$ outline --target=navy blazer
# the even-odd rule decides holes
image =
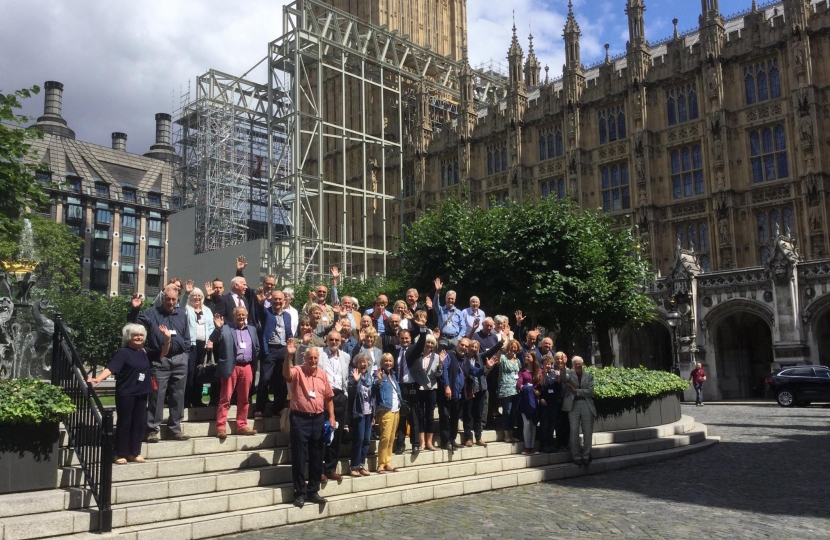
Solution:
[[[214,357],[217,365],[216,374],[218,377],[226,379],[230,377],[236,364],[237,345],[233,330],[234,330],[236,325],[226,324],[220,329],[215,329],[210,338],[214,345]],[[252,356],[254,363],[258,357],[259,347],[259,343],[256,328],[250,324],[246,326],[250,334],[254,349]]]

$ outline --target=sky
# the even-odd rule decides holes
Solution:
[[[240,76],[265,57],[268,43],[282,34],[282,0],[247,0],[236,2],[213,0],[143,0],[139,2],[103,0],[0,0],[0,92],[4,93],[54,80],[64,83],[63,116],[79,139],[110,147],[112,131],[126,132],[128,151],[142,154],[154,143],[154,113],[173,112],[180,106],[182,94],[192,88],[196,77],[211,68]],[[565,0],[514,0],[510,2],[487,0],[467,0],[469,50],[473,67],[491,61],[506,65],[513,16],[524,52],[528,53],[527,36],[532,31],[535,51],[543,66],[549,64],[551,79],[560,75],[564,58],[562,34],[568,8]],[[625,0],[574,0],[574,12],[582,32],[581,46],[582,62],[587,65],[605,58],[604,43],[609,42],[611,55],[623,53],[628,35]],[[672,35],[672,17],[677,17],[680,32],[697,28],[701,5],[699,1],[646,0],[646,38],[653,42]],[[720,10],[726,16],[749,8],[752,0],[720,0]],[[43,113],[43,92],[24,103],[23,114],[36,117]]]

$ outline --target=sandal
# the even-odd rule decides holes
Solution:
[[[382,469],[378,469],[376,472],[378,473],[376,474],[386,474],[386,470]]]
[[[126,464],[127,463],[127,459],[123,457],[118,457],[116,456],[114,460],[114,463],[120,465]]]
[[[138,455],[136,456],[128,456],[127,459],[129,462],[138,463],[143,463],[146,461],[145,460],[142,456]]]
[[[387,472],[394,473],[399,472],[396,468],[388,466],[387,465],[386,470]]]
[[[425,446],[425,450],[430,451],[436,451],[436,448],[433,446]]]
[[[350,471],[350,476],[353,477],[360,477],[361,475],[361,473],[357,470],[354,469]]]
[[[365,476],[370,476],[370,472],[363,467],[360,467],[358,471],[360,475]]]

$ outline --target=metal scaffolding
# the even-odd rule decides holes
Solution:
[[[412,131],[420,102],[412,96],[429,94],[429,108],[444,111],[444,125],[454,122],[460,92],[459,75],[463,65],[414,44],[403,37],[334,8],[320,0],[296,0],[284,7],[283,35],[269,44],[267,58],[268,84],[259,84],[214,71],[199,78],[196,101],[183,107],[178,119],[182,154],[189,152],[178,178],[183,204],[197,206],[197,252],[215,249],[250,239],[250,217],[264,204],[265,233],[269,242],[268,270],[282,282],[296,283],[326,273],[329,265],[339,265],[348,276],[365,277],[386,273],[402,227],[404,162],[412,144]],[[496,102],[505,95],[502,79],[476,71],[474,89],[476,102]],[[442,126],[433,122],[432,130],[438,131]]]

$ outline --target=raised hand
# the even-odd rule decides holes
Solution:
[[[315,303],[316,299],[316,295],[314,290],[310,290],[309,293],[309,302]]]
[[[309,331],[303,334],[302,342],[304,345],[308,345],[311,342],[313,335],[311,331]]]
[[[433,335],[437,341],[440,337],[440,329],[438,328],[434,328],[432,331]]]
[[[185,286],[185,291],[188,295],[193,291],[194,287],[194,280],[190,279],[186,281]]]
[[[360,378],[360,374],[358,369],[356,368],[355,367],[352,371],[352,375],[353,379],[357,382]]]
[[[496,358],[495,356],[488,359],[487,360],[485,364],[486,365],[488,369],[493,367],[497,362]]]
[[[141,307],[143,300],[142,295],[138,294],[133,294],[131,298],[131,306],[133,309],[137,309]]]
[[[358,333],[361,344],[365,341],[366,334],[364,329],[360,329]]]
[[[158,327],[159,331],[163,334],[168,341],[170,340],[171,336],[172,335],[170,330],[164,325],[159,325]]]
[[[425,305],[428,310],[432,310],[433,308],[433,303],[431,297],[427,296],[425,299]]]
[[[443,285],[443,283],[441,279],[439,278],[435,278],[434,280],[434,284],[436,292],[440,291],[442,289]]]
[[[542,333],[542,328],[541,326],[537,326],[535,329],[535,330],[537,333],[537,335],[541,335]]]
[[[337,266],[332,266],[331,269],[332,282],[334,286],[337,286],[339,281],[340,274],[339,270]]]
[[[214,313],[214,322],[215,326],[217,329],[221,329],[224,325],[224,317],[220,314],[216,313],[215,315]]]
[[[339,320],[335,322],[334,326],[334,330],[339,333],[341,332],[342,326],[341,321]]]
[[[480,317],[476,317],[474,320],[472,327],[476,328],[479,326],[480,322]]]
[[[246,261],[244,256],[238,256],[236,260],[236,269],[239,271],[244,270],[244,269],[247,265]]]
[[[204,288],[204,292],[206,296],[212,296],[214,291],[214,289],[211,283],[212,282],[206,282]]]
[[[286,348],[286,352],[288,355],[292,355],[296,353],[297,347],[297,346],[293,338],[289,338],[287,341]]]
[[[267,295],[265,292],[258,288],[255,294],[257,299],[257,301],[260,305],[264,305]]]
[[[442,363],[444,362],[447,356],[447,352],[448,351],[444,350],[439,354],[439,358]]]
[[[517,310],[514,314],[514,315],[516,319],[516,323],[517,325],[521,325],[523,321],[526,317],[523,314],[522,310]]]

